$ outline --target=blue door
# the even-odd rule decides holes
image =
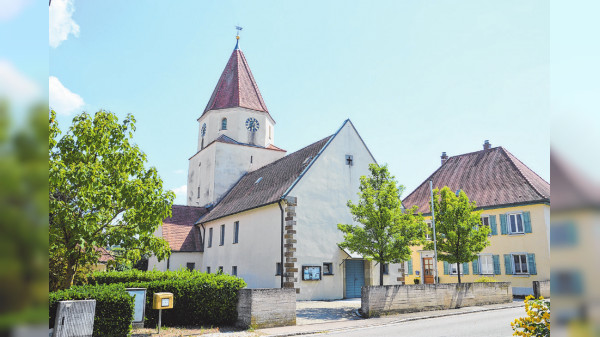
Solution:
[[[364,284],[364,260],[345,260],[345,275],[346,289],[345,298],[356,298],[361,297],[361,288]]]

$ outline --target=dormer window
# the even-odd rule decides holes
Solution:
[[[221,122],[221,130],[227,130],[227,118],[223,118]]]

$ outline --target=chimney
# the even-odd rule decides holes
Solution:
[[[485,150],[489,150],[491,147],[491,143],[490,145],[489,140],[485,140],[484,144],[483,145],[483,149]]]
[[[448,157],[446,153],[447,152],[442,152],[441,159],[441,165],[442,165],[447,161]]]

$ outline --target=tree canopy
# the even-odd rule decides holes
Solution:
[[[488,238],[490,231],[489,227],[481,225],[481,212],[475,211],[476,207],[476,203],[470,201],[465,192],[461,190],[456,194],[446,186],[441,191],[436,188],[433,192],[437,248],[438,254],[438,260],[445,261],[452,264],[458,264],[472,261],[477,258],[477,254],[490,244]],[[433,241],[429,241],[425,246],[426,249],[433,249]],[[460,269],[457,265],[458,275],[458,283],[461,283]]]
[[[168,243],[161,238],[154,236],[154,232],[166,217],[170,216],[174,196],[173,192],[163,190],[163,183],[154,167],[145,168],[146,156],[132,140],[135,129],[135,118],[130,114],[120,123],[114,114],[101,110],[93,116],[83,113],[75,117],[72,125],[64,136],[58,138],[60,134],[54,111],[50,112],[49,128],[50,132],[49,146],[50,252],[50,266],[51,288],[69,288],[78,270],[97,263],[100,256],[99,247],[119,246],[127,252],[121,257],[136,262],[143,253],[153,253],[161,260],[170,254]]]
[[[339,244],[340,247],[361,254],[365,259],[377,261],[380,266],[380,285],[383,285],[384,264],[391,263],[398,263],[409,260],[411,253],[411,246],[416,245],[423,242],[426,226],[421,215],[416,213],[416,207],[406,212],[402,211],[400,196],[404,189],[403,185],[397,186],[396,180],[389,172],[386,166],[379,166],[375,164],[369,164],[370,175],[360,177],[359,202],[355,205],[351,200],[347,203],[354,220],[361,225],[347,224],[338,224],[338,229],[344,233],[344,241]]]

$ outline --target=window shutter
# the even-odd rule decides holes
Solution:
[[[496,216],[494,215],[490,215],[489,218],[489,222],[491,230],[491,235],[498,235],[496,219]]]
[[[465,275],[469,275],[469,264],[468,262],[464,262],[462,268],[463,266],[463,273],[461,274]]]
[[[508,275],[512,275],[513,273],[512,268],[513,270],[512,263],[512,256],[509,254],[504,254],[505,264],[505,274]]]
[[[507,215],[505,214],[500,214],[500,219],[501,233],[502,235],[506,235],[508,234],[507,221]]]
[[[523,217],[525,233],[532,233],[532,229],[530,216],[530,212],[526,211],[528,212],[523,212]]]
[[[449,265],[447,261],[443,261],[444,265],[444,275],[449,275]]]
[[[494,273],[496,275],[500,275],[501,273],[500,264],[499,255],[493,255]]]
[[[413,274],[413,266],[412,259],[409,259],[408,262],[408,274],[411,275]]]
[[[533,253],[529,253],[531,254],[527,254],[527,256],[529,272],[530,275],[537,275],[537,272],[535,258],[535,254]]]
[[[479,274],[479,261],[477,257],[476,259],[472,261],[473,274],[475,275]]]

